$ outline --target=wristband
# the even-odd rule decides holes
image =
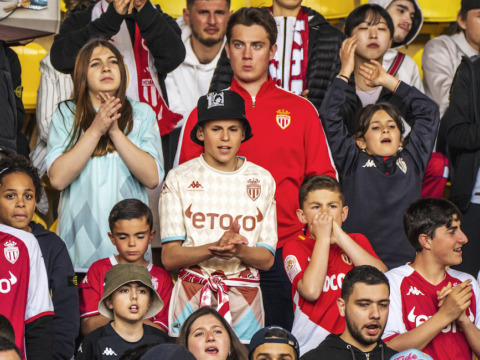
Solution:
[[[349,78],[346,76],[342,74],[338,74],[337,77],[337,78],[341,78],[339,77],[343,78],[348,82],[349,82]]]

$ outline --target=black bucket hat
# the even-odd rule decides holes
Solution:
[[[206,121],[215,120],[243,120],[245,131],[245,139],[241,142],[245,142],[253,136],[251,127],[245,115],[245,104],[243,98],[236,92],[229,90],[223,90],[218,92],[212,92],[199,98],[197,105],[197,123],[192,130],[190,134],[191,140],[197,144],[202,146],[205,144],[197,138],[197,132],[199,124]]]

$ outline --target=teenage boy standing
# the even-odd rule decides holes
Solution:
[[[284,89],[292,92],[297,95],[306,96],[318,110],[319,109],[328,88],[340,70],[340,63],[339,52],[342,42],[345,37],[340,30],[330,24],[321,14],[310,8],[301,5],[304,0],[273,0],[272,5],[268,10],[274,18],[278,35],[275,40],[277,47],[269,64],[269,74],[276,84]],[[218,62],[210,89],[215,90],[226,88],[230,85],[235,72],[225,51]],[[342,110],[344,116],[352,116],[355,110],[354,80],[352,79],[348,87],[348,94]]]
[[[268,171],[236,155],[242,141],[248,141],[252,136],[252,130],[245,114],[244,99],[237,93],[229,90],[207,94],[198,100],[198,122],[190,133],[191,140],[204,147],[204,154],[171,170],[163,186],[159,207],[162,244],[162,262],[166,269],[180,269],[179,277],[172,294],[171,310],[169,314],[169,335],[178,336],[182,325],[188,316],[200,307],[212,305],[212,292],[216,293],[217,311],[226,318],[242,342],[247,343],[255,332],[264,326],[264,316],[258,269],[267,270],[272,266],[277,242],[275,195],[275,182]]]
[[[274,19],[266,9],[254,8],[241,8],[230,17],[227,27],[227,41],[225,46],[234,74],[230,89],[241,95],[245,102],[246,115],[255,131],[256,136],[251,140],[240,147],[239,154],[268,170],[274,178],[277,186],[278,241],[274,264],[270,271],[261,273],[261,287],[266,304],[266,325],[276,324],[290,330],[293,320],[293,306],[291,296],[291,285],[284,270],[281,249],[287,240],[302,234],[302,225],[296,216],[298,191],[304,178],[313,174],[337,175],[317,112],[310,102],[276,86],[274,81],[269,80],[268,67],[276,51],[277,28]],[[197,121],[197,111],[193,110],[184,127],[177,155],[181,163],[200,155],[203,149],[192,141],[188,136]]]

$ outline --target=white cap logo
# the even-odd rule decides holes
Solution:
[[[214,92],[213,93],[209,93],[207,96],[207,103],[208,101],[207,109],[209,109],[213,107],[222,106],[224,106],[224,93],[222,92],[218,93]]]

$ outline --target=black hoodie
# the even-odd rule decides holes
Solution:
[[[80,324],[79,313],[78,293],[74,269],[65,244],[56,234],[44,228],[43,226],[32,221],[29,224],[33,234],[38,241],[46,267],[48,278],[49,286],[55,313],[53,321],[54,332],[53,355],[53,360],[69,359],[73,356],[75,345],[75,339],[78,334]]]
[[[371,360],[389,360],[394,355],[398,353],[395,350],[388,348],[385,343],[381,340],[378,342],[376,347],[371,352],[364,352],[342,340],[339,335],[334,334],[330,334],[318,347],[308,352],[299,359],[304,360],[333,360],[331,359],[340,360],[360,360],[364,359]]]

